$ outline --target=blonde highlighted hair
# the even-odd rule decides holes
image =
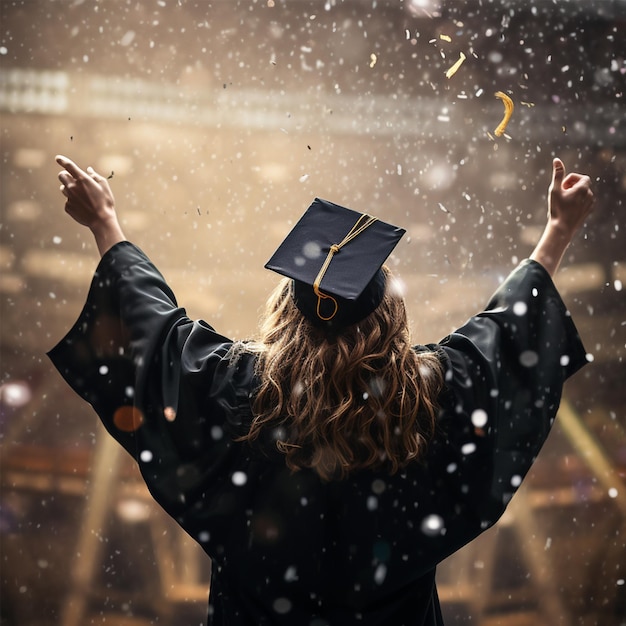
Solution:
[[[252,441],[268,431],[291,469],[311,468],[326,480],[345,477],[354,471],[369,468],[395,472],[421,457],[434,430],[438,397],[443,379],[441,366],[436,354],[429,352],[417,352],[412,348],[403,298],[390,285],[392,278],[388,269],[384,268],[388,287],[383,300],[376,310],[359,323],[332,334],[311,324],[295,306],[291,293],[291,281],[284,278],[269,298],[260,340],[253,349],[258,352],[257,373],[260,384],[255,394],[252,406],[254,416],[249,433],[241,439]]]

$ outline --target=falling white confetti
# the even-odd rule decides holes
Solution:
[[[273,608],[276,613],[280,614],[284,614],[289,613],[292,607],[292,604],[290,600],[286,598],[277,598],[273,604]]]
[[[379,564],[376,569],[374,575],[374,580],[376,584],[381,585],[384,581],[386,577],[387,572],[387,568],[385,564]]]
[[[135,37],[135,32],[131,30],[128,30],[121,39],[119,43],[120,43],[120,45],[125,47],[130,45],[133,41]]]
[[[533,367],[538,364],[539,358],[538,354],[534,351],[530,350],[526,350],[521,353],[519,357],[519,361],[522,366],[527,367]]]
[[[305,257],[309,259],[316,259],[320,257],[321,253],[321,247],[319,243],[312,241],[305,243],[302,249],[302,252]]]
[[[140,460],[145,463],[152,461],[153,457],[153,453],[149,450],[143,450],[140,454]]]
[[[377,479],[373,481],[372,486],[372,491],[376,494],[380,494],[384,492],[386,488],[386,485],[384,481],[380,479]]]
[[[477,409],[472,412],[471,419],[473,425],[477,428],[482,428],[486,425],[488,420],[488,416],[486,412],[482,409]]]
[[[421,527],[422,532],[428,536],[435,536],[443,534],[444,528],[444,524],[443,519],[440,515],[432,514],[425,518],[422,522]]]
[[[146,521],[150,516],[150,508],[146,502],[143,502],[135,498],[124,498],[117,503],[116,512],[124,521],[136,523]]]
[[[28,403],[32,397],[32,393],[27,383],[20,381],[14,381],[0,385],[0,404],[12,407],[21,407]]]
[[[232,480],[233,484],[237,486],[241,486],[245,485],[247,481],[247,474],[241,471],[237,471],[233,473]]]
[[[476,446],[474,443],[470,442],[463,445],[461,449],[462,454],[467,455],[471,454],[476,451]]]
[[[291,582],[299,580],[298,579],[296,566],[289,566],[285,572],[284,577],[285,581],[287,582]]]
[[[527,312],[527,305],[526,303],[522,301],[517,301],[513,306],[513,310],[514,314],[518,316],[522,316],[526,314]]]

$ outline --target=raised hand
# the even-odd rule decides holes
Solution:
[[[542,264],[552,277],[557,271],[564,253],[578,229],[582,226],[586,218],[591,212],[594,202],[594,197],[590,187],[591,182],[589,176],[576,173],[565,174],[565,168],[563,162],[556,157],[553,161],[553,174],[548,193],[548,222],[540,240],[530,258]]]
[[[548,194],[548,219],[556,227],[573,236],[578,229],[582,226],[585,220],[591,212],[594,202],[594,198],[591,188],[590,176],[575,173],[565,174],[565,167],[560,159],[555,158],[553,162],[553,175]]]
[[[101,255],[118,242],[125,240],[118,221],[115,206],[115,200],[107,179],[96,172],[90,167],[85,171],[70,159],[59,154],[55,161],[64,168],[58,175],[61,185],[61,191],[66,198],[65,210],[74,220],[90,229],[94,235]]]

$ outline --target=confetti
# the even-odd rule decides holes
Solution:
[[[494,130],[494,134],[498,137],[502,136],[511,117],[514,109],[514,104],[512,100],[509,96],[502,92],[498,90],[495,94],[496,97],[502,100],[504,105],[505,111],[504,116],[498,127]]]
[[[446,72],[446,76],[449,80],[458,70],[462,64],[466,59],[465,53],[461,52],[460,51],[459,58]]]
[[[445,528],[444,521],[442,517],[436,514],[430,514],[422,520],[421,527],[423,533],[428,536],[434,536],[441,535],[445,533]]]
[[[142,424],[144,420],[143,415],[135,406],[123,405],[116,409],[113,415],[113,422],[117,429],[126,432],[132,432],[137,430]]]
[[[164,408],[164,415],[165,419],[169,422],[173,422],[176,418],[176,411],[173,407],[169,406]]]
[[[376,65],[377,59],[377,58],[376,54],[372,53],[371,55],[370,53],[370,68],[372,68]]]
[[[444,34],[440,34],[439,37],[440,39],[445,41],[450,42],[452,41],[450,36]]]
[[[237,486],[242,486],[246,484],[247,480],[247,476],[245,472],[241,471],[235,471],[233,474],[231,479],[233,484]]]

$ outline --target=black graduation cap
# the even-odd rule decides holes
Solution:
[[[369,215],[360,213],[316,197],[313,202],[264,267],[293,279],[293,294],[296,305],[307,318],[318,325],[341,327],[356,323],[371,313],[380,303],[384,295],[385,279],[381,267],[406,231]]]

